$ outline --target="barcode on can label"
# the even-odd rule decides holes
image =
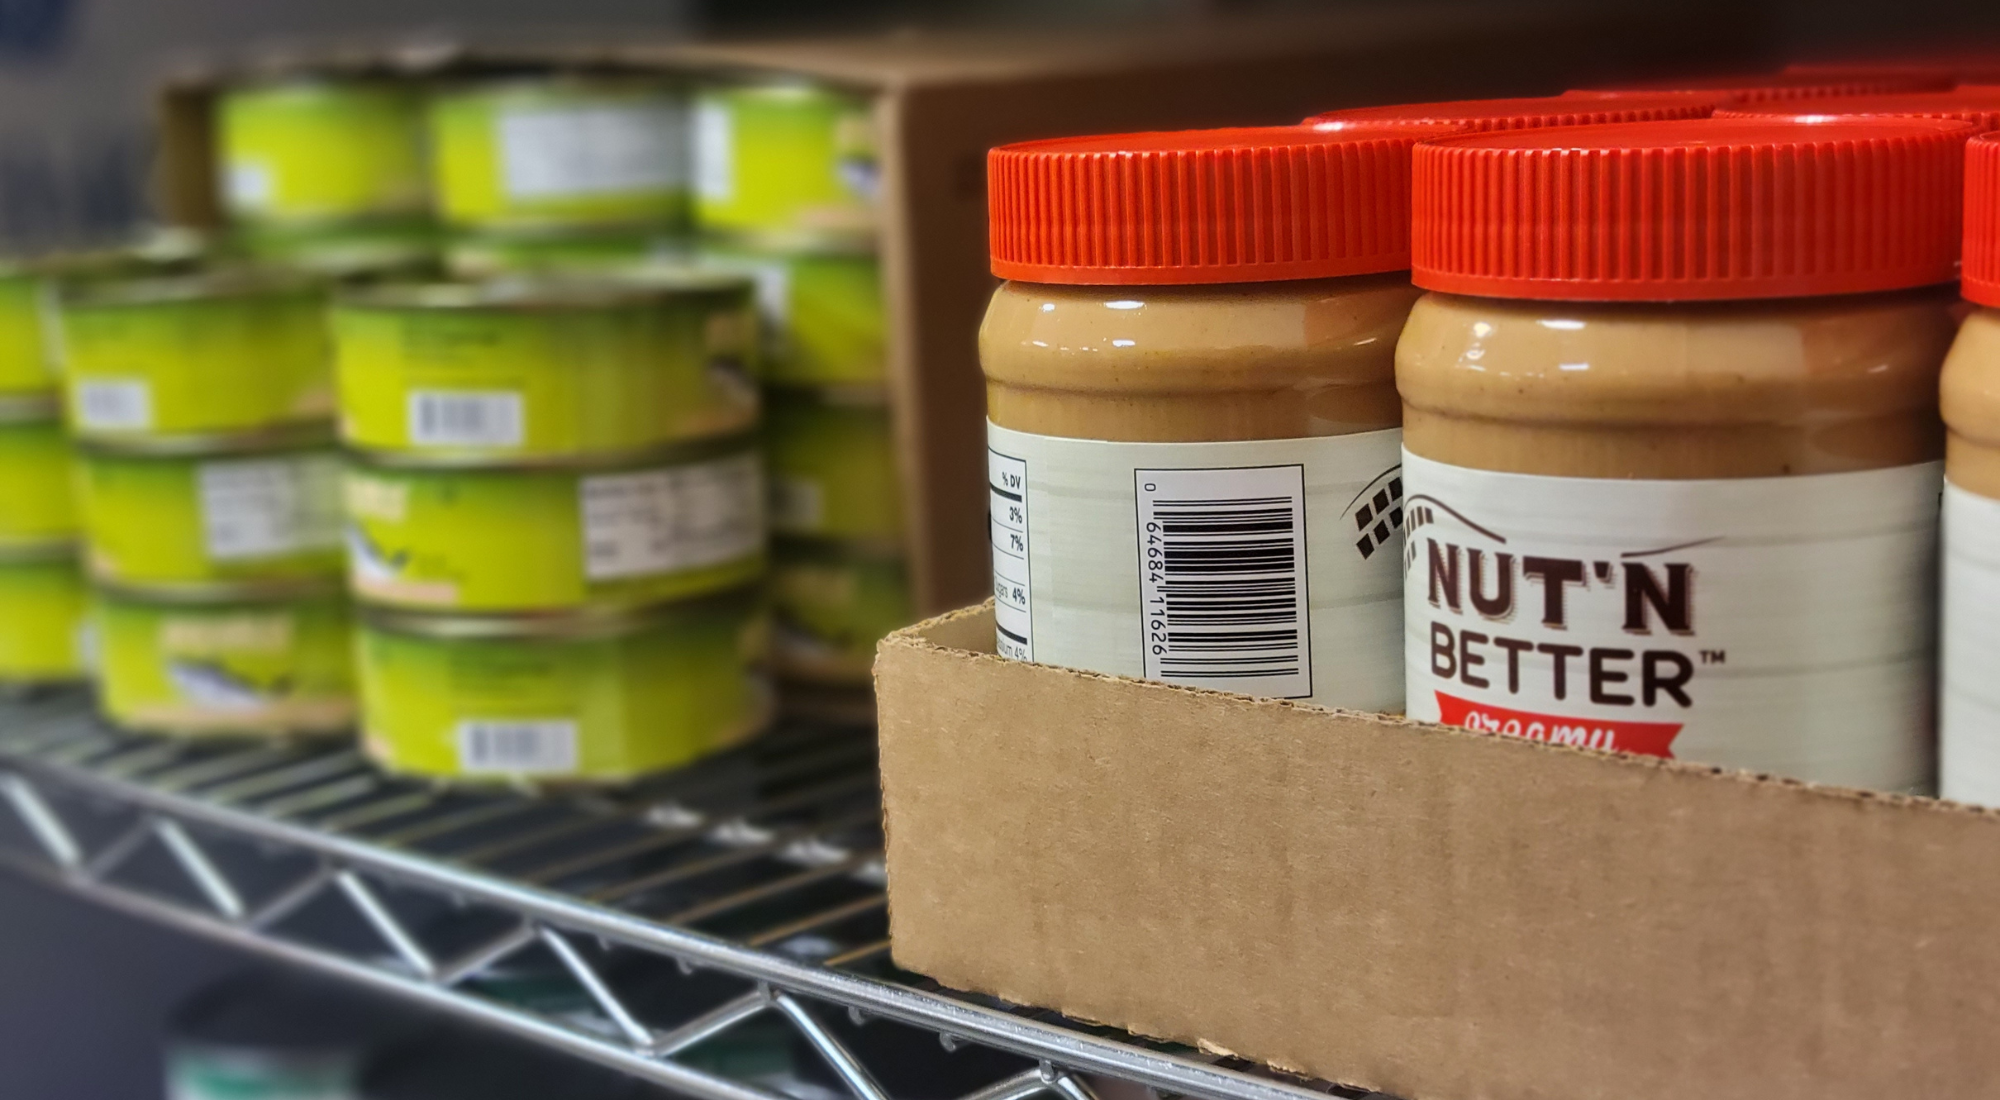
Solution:
[[[694,569],[739,560],[756,552],[764,538],[760,470],[756,457],[747,455],[688,466],[581,478],[579,486],[587,578],[596,581]]]
[[[340,464],[330,454],[298,457],[209,461],[198,465],[196,480],[205,550],[216,561],[247,560],[336,547],[340,541]]]
[[[1026,481],[1027,469],[1025,461],[989,449],[989,522],[992,551],[996,623],[996,649],[1000,655],[1017,660],[1033,660]]]
[[[138,379],[91,379],[79,381],[76,386],[75,414],[80,425],[86,429],[109,430],[143,430],[151,428],[153,418],[150,389],[146,381]]]
[[[408,394],[408,434],[412,444],[419,446],[462,446],[517,447],[523,443],[525,422],[521,394],[510,391],[419,391]]]
[[[495,773],[573,773],[577,767],[577,723],[571,719],[466,719],[459,721],[456,728],[460,770],[466,774]]]
[[[1287,698],[1312,695],[1306,559],[1303,465],[1221,469],[1135,469],[1145,676],[1167,682]]]

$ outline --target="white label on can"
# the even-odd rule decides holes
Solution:
[[[409,392],[407,399],[408,435],[412,444],[418,446],[461,446],[518,447],[524,442],[525,420],[522,395],[511,391],[418,391]]]
[[[1122,443],[1059,438],[1012,431],[989,424],[989,488],[999,649],[1005,656],[1166,682],[1375,710],[1395,709],[1403,696],[1400,649],[1400,432],[1394,429],[1332,437],[1215,443]]]
[[[1823,782],[1891,790],[1922,790],[1931,784],[1932,633],[1940,463],[1812,476],[1674,481],[1533,476],[1474,470],[1406,455],[1407,517],[1405,632],[1409,717],[1547,741],[1673,758]]]
[[[744,455],[702,464],[581,478],[579,485],[587,579],[597,581],[694,569],[738,560],[755,553],[764,538],[759,464],[754,456]]]
[[[227,167],[227,187],[231,204],[241,209],[263,209],[271,204],[275,196],[275,183],[274,174],[268,165],[259,161],[233,161]]]
[[[460,771],[469,774],[571,774],[578,768],[577,721],[565,718],[471,718],[458,721],[456,731]]]
[[[814,534],[819,532],[825,524],[824,492],[820,483],[809,478],[780,476],[773,476],[770,485],[771,522],[773,530],[790,534]]]
[[[693,118],[693,148],[695,187],[700,199],[725,203],[733,195],[733,138],[731,117],[725,103],[704,101],[696,105]]]
[[[1941,682],[1940,717],[1940,794],[1946,798],[2000,807],[2000,677],[1994,674],[2000,667],[2000,502],[1947,483],[1944,489]]]
[[[104,430],[146,430],[152,426],[153,414],[149,384],[143,379],[107,379],[81,379],[75,385],[75,415],[80,426],[87,429]]]
[[[199,463],[196,472],[196,486],[206,554],[216,561],[248,560],[337,547],[340,542],[340,464],[334,456],[320,454],[280,458],[223,460]]]
[[[497,131],[505,190],[509,197],[522,200],[555,199],[652,191],[679,186],[685,179],[685,113],[678,101],[507,109],[497,117]]]

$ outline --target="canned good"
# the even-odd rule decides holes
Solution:
[[[854,385],[880,384],[885,376],[887,351],[885,316],[879,262],[872,252],[859,251],[778,252],[711,246],[701,252],[702,265],[754,278],[764,349],[762,377],[770,383],[795,386]]]
[[[89,655],[86,626],[87,590],[72,548],[64,546],[0,556],[0,683],[29,684],[82,679],[88,671]]]
[[[645,604],[737,587],[760,576],[764,567],[763,486],[753,441],[749,437],[685,446],[634,465],[590,470],[567,468],[435,468],[361,460],[349,471],[346,483],[351,588],[360,598],[379,605],[471,612],[526,612]]]
[[[313,282],[295,277],[240,272],[222,275],[97,281],[63,286],[59,308],[69,423],[78,437],[115,440],[151,435],[211,435],[250,431],[327,418],[333,411],[333,385],[325,332],[323,295]]]
[[[434,278],[437,273],[441,236],[433,224],[419,223],[373,223],[362,225],[247,225],[239,228],[232,238],[236,251],[253,260],[289,270],[308,273],[343,282],[399,277]]]
[[[226,206],[232,217],[247,221],[298,222],[422,216],[429,199],[418,89],[407,84],[383,80],[350,81],[303,79],[231,89],[222,96],[219,112],[219,148]]]
[[[879,394],[865,392],[773,390],[769,392],[764,435],[770,482],[770,511],[772,532],[782,535],[833,538],[893,544],[902,538],[900,488],[889,413]]]
[[[57,415],[57,406],[52,400],[27,403],[0,403],[0,551],[74,539],[78,532],[78,513],[73,487],[72,447]],[[16,414],[30,418],[13,419]]]
[[[584,274],[627,271],[680,260],[687,249],[682,236],[654,231],[601,231],[557,230],[469,233],[454,237],[446,251],[446,267],[455,278],[480,279],[523,274]]]
[[[56,393],[60,384],[48,327],[47,285],[43,277],[25,266],[0,267],[0,397],[37,396]]]
[[[779,674],[787,678],[829,683],[867,683],[871,677],[876,645],[883,636],[914,621],[907,571],[901,557],[876,554],[836,544],[790,539],[778,541],[773,550],[772,595],[774,614],[774,657]]]
[[[246,437],[212,443],[193,453],[87,446],[80,453],[77,482],[82,505],[89,570],[97,579],[129,587],[207,585],[339,576],[342,566],[340,503],[341,459],[324,432],[282,438]]]
[[[428,114],[440,209],[450,223],[468,226],[514,226],[651,224],[671,226],[685,222],[687,203],[687,109],[684,95],[671,84],[654,78],[562,77],[470,86],[434,94]]]
[[[358,448],[472,462],[518,459],[573,459],[645,452],[671,443],[745,431],[756,421],[757,399],[744,374],[749,283],[726,274],[687,275],[587,280],[507,280],[484,283],[385,287],[346,295],[333,312],[345,440]]]
[[[759,669],[766,631],[760,601],[749,591],[738,592],[633,612],[540,618],[442,617],[376,610],[364,611],[358,647],[366,747],[375,760],[391,770],[440,777],[616,782],[691,761],[752,736],[767,722],[772,708],[768,685]]]
[[[762,85],[709,87],[697,94],[694,127],[695,218],[704,231],[787,244],[836,236],[871,236],[876,226],[879,176],[872,100],[867,96],[794,82]]]
[[[99,586],[94,608],[101,704],[110,720],[134,730],[183,734],[300,734],[336,732],[350,727],[355,716],[350,619],[346,598],[336,591],[300,589],[189,600],[162,599]]]

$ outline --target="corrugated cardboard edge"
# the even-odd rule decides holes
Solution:
[[[2000,999],[1955,975],[1963,968],[1922,968],[1932,989],[1899,990],[1896,959],[1876,957],[1824,960],[1827,979],[1859,981],[1860,995],[1842,986],[1825,997],[1825,1004],[1797,1003],[1798,966],[1777,966],[1770,991],[1772,1012],[1802,1021],[1775,1040],[1705,1036],[1715,1041],[1714,1063],[1701,1074],[1672,1072],[1686,1045],[1670,1035],[1655,1050],[1617,1051],[1620,1061],[1576,1065],[1575,1055],[1538,1067],[1534,1051],[1495,1060],[1487,1050],[1452,1051],[1413,1065],[1400,1049],[1369,1049],[1376,1038],[1360,1037],[1332,1057],[1295,1036],[1268,1036],[1255,1027],[1224,1031],[1200,1023],[1210,1007],[1052,993],[1045,973],[1008,956],[1009,944],[993,943],[982,957],[985,935],[959,937],[981,941],[981,949],[933,950],[951,940],[958,913],[909,912],[898,889],[898,853],[925,839],[902,832],[911,823],[903,812],[911,777],[901,770],[902,738],[952,737],[952,729],[915,729],[900,725],[908,699],[898,692],[910,672],[1060,678],[1069,684],[1115,685],[1121,691],[1163,702],[1183,697],[1191,706],[1224,705],[1231,714],[1268,715],[1290,711],[1417,739],[1407,743],[1414,753],[1425,744],[1472,748],[1529,776],[1563,759],[1571,777],[1637,790],[1632,781],[1669,784],[1675,796],[1691,793],[1690,805],[1729,806],[1751,798],[1757,804],[1744,820],[1815,822],[1789,838],[1910,833],[1913,849],[1871,843],[1851,853],[1815,851],[1810,846],[1797,855],[1829,862],[1835,881],[1824,892],[1844,897],[1843,860],[1860,865],[1856,877],[1885,874],[1892,887],[1916,882],[1940,888],[1920,896],[1894,888],[1887,897],[1860,890],[1852,914],[1798,912],[1800,937],[1826,932],[1836,941],[1878,946],[1884,941],[1906,951],[1934,948],[1966,956],[1965,965],[1986,976],[2000,975],[2000,952],[1974,939],[1992,941],[1991,933],[1973,934],[1971,915],[2000,911],[2000,883],[1953,881],[1979,862],[1962,858],[1939,859],[1940,851],[2000,851],[2000,813],[1934,800],[1834,788],[1674,761],[1599,752],[1274,700],[1252,700],[1220,693],[1015,663],[991,653],[990,605],[961,610],[893,634],[877,652],[878,695],[883,699],[884,799],[888,835],[891,924],[898,964],[949,985],[1124,1027],[1136,1033],[1216,1051],[1230,1051],[1291,1071],[1421,1099],[1459,1097],[1598,1097],[1618,1092],[1629,1098],[1672,1096],[1693,1088],[1709,1097],[1860,1097],[1901,1081],[1927,1096],[1980,1096],[1966,1085],[2000,1063],[1979,1050],[1977,1021],[1999,1018]],[[1880,1035],[1870,1031],[1881,1052],[1879,1064],[1864,1057],[1867,1043],[1818,1052],[1816,1063],[1796,1049],[1842,1034],[1848,1016],[1881,1016]],[[1915,928],[1928,900],[1950,910],[1933,921],[1952,933],[1912,945],[1897,939],[1898,920]],[[1648,990],[1616,988],[1609,1003],[1636,998],[1637,1011],[1671,1015],[1681,1004],[1647,1002]],[[1589,987],[1598,974],[1556,976],[1543,982],[1559,996]],[[1479,972],[1519,962],[1500,958],[1473,972],[1445,975],[1447,988],[1482,986]],[[1699,968],[1698,962],[1647,960],[1664,974]],[[996,851],[1000,874],[1019,882],[1027,872]],[[1898,873],[1896,857],[1906,855],[1931,873]],[[1903,997],[1884,1009],[1885,1002],[1849,1003],[1856,995]],[[1022,698],[1019,721],[1040,719],[1032,699]],[[1785,930],[1746,925],[1744,937],[1769,937]],[[1078,912],[1033,912],[1033,918],[1060,922]],[[935,674],[924,687],[935,700],[947,687]],[[1956,1015],[1939,1012],[1940,1000],[1962,1007]],[[963,867],[961,877],[979,876],[981,867]],[[1912,958],[1911,975],[1932,957]],[[1718,997],[1731,974],[1716,975]],[[1931,1030],[1907,1035],[1897,1025]],[[1752,848],[1764,838],[1749,836],[1741,842]],[[938,824],[936,814],[916,824]]]

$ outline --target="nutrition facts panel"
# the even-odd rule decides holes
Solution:
[[[989,520],[991,536],[996,606],[997,648],[1002,656],[1020,660],[1032,660],[1031,593],[1028,558],[1028,506],[1026,496],[1026,462],[989,449]]]

